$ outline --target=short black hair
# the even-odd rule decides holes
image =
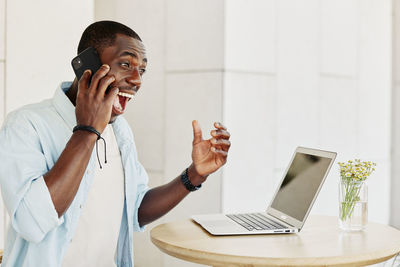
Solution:
[[[85,30],[82,35],[79,43],[77,52],[80,53],[89,47],[94,47],[99,53],[105,48],[114,44],[117,34],[121,34],[132,37],[137,40],[142,41],[137,33],[127,26],[118,22],[104,20],[106,21],[101,21],[95,22],[88,26]]]

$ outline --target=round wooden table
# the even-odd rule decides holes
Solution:
[[[300,233],[294,234],[262,235],[228,236],[212,236],[200,226],[191,220],[180,221],[162,224],[155,227],[151,230],[151,240],[160,250],[170,255],[187,261],[214,266],[361,266],[378,263],[389,259],[400,252],[400,231],[390,226],[370,222],[364,231],[356,232],[343,232],[339,229],[337,217],[313,215],[309,217]]]

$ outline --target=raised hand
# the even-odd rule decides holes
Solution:
[[[110,121],[113,102],[119,90],[115,87],[111,88],[108,94],[105,94],[107,87],[115,80],[114,76],[107,75],[110,69],[109,65],[103,65],[93,76],[89,86],[89,81],[91,74],[90,70],[86,70],[79,81],[78,86],[78,91],[76,101],[76,114],[77,124],[89,126],[93,127],[101,133]]]
[[[228,152],[231,145],[230,140],[229,142],[230,134],[225,127],[220,123],[215,122],[214,125],[216,129],[212,130],[211,133],[212,138],[207,140],[203,140],[202,131],[198,122],[193,120],[192,124],[194,137],[193,142],[192,154],[193,166],[198,174],[199,175],[205,177],[210,174],[217,170],[226,163]]]

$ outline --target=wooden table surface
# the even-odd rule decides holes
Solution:
[[[187,261],[216,266],[362,266],[385,261],[400,252],[400,231],[389,226],[370,222],[364,231],[356,232],[343,232],[339,229],[337,217],[313,215],[309,217],[300,233],[294,234],[263,235],[227,236],[212,236],[200,226],[190,219],[158,225],[151,230],[151,240],[160,250],[170,255]]]

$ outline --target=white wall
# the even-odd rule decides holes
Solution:
[[[6,59],[7,63],[6,92],[6,109],[7,113],[27,103],[37,102],[52,96],[56,88],[62,80],[72,80],[74,75],[69,62],[76,54],[77,45],[84,28],[93,21],[93,1],[71,1],[67,0],[57,1],[45,1],[7,1]]]
[[[390,162],[391,52],[391,0],[346,0],[254,1],[226,1],[225,31],[226,37],[225,47],[224,104],[223,120],[232,132],[232,146],[228,162],[223,174],[223,210],[228,212],[245,210],[250,206],[252,210],[265,209],[274,194],[276,187],[296,146],[307,146],[338,152],[337,161],[358,158],[378,162],[377,170],[369,181],[369,220],[389,223]],[[337,215],[338,209],[337,198],[338,168],[335,163],[311,213]]]
[[[174,0],[128,1],[122,0],[111,3],[104,0],[96,0],[96,19],[113,19],[126,23],[139,33],[148,49],[149,69],[139,96],[129,109],[127,117],[134,130],[141,160],[149,172],[152,186],[171,180],[190,162],[191,119],[199,119],[207,135],[213,120],[223,120],[232,134],[232,146],[227,165],[209,180],[201,191],[192,194],[168,215],[148,227],[161,222],[186,218],[195,213],[243,211],[248,209],[257,210],[265,209],[296,146],[309,146],[338,152],[338,161],[359,157],[378,162],[377,171],[370,181],[370,220],[387,223],[389,218],[390,157],[391,7],[391,0],[312,0],[292,1],[286,0],[216,1]],[[136,266],[196,266],[162,254],[149,242],[148,230],[143,234],[136,234],[135,262]],[[337,197],[338,169],[335,164],[313,209],[313,213],[337,215]]]
[[[135,101],[129,105],[125,116],[133,129],[138,149],[139,159],[148,172],[150,179],[150,186],[155,186],[168,182],[180,174],[191,163],[192,119],[199,120],[205,137],[209,135],[213,122],[222,119],[222,85],[223,47],[223,19],[220,15],[223,11],[223,1],[202,1],[186,0],[116,1],[96,0],[95,5],[95,20],[111,19],[119,21],[129,26],[139,34],[146,47],[149,61],[143,84]],[[144,233],[135,233],[135,266],[188,266],[191,264],[162,254],[150,241],[149,231],[153,226],[162,222],[186,218],[192,214],[212,211],[219,212],[221,203],[220,173],[213,175],[201,191],[191,194],[177,207],[166,216],[149,225]],[[201,19],[209,15],[213,14],[205,21]]]
[[[393,62],[392,66],[393,68],[392,91],[392,139],[392,155],[391,178],[392,183],[391,188],[391,214],[390,223],[400,229],[400,211],[398,203],[400,203],[400,194],[398,193],[400,189],[400,139],[400,67],[400,0],[393,0]]]
[[[0,123],[1,125],[4,119],[5,109],[5,52],[5,44],[6,16],[6,4],[5,0],[0,0]],[[4,206],[2,201],[0,201],[0,248],[3,248],[4,246],[5,227],[6,219]],[[0,196],[1,198],[1,193]]]
[[[165,9],[163,0],[140,1],[119,1],[95,0],[95,20],[115,20],[125,24],[130,27],[138,33],[146,46],[146,51],[149,62],[142,86],[133,103],[132,100],[127,108],[125,117],[128,121],[133,130],[138,151],[139,159],[146,169],[149,176],[149,186],[153,187],[164,183],[164,152],[165,148],[164,141],[164,123],[165,117],[164,113],[165,105],[164,95],[165,81],[165,68],[164,35],[165,27],[164,23],[165,19]],[[144,233],[135,233],[134,237],[135,241],[135,246],[134,250],[135,258],[135,266],[139,267],[143,266],[162,266],[163,262],[163,254],[150,242],[149,230],[155,225],[165,220],[161,219],[149,225]]]
[[[198,266],[164,255],[149,241],[149,229],[161,222],[186,218],[195,213],[243,211],[249,207],[254,210],[265,209],[296,145],[310,146],[339,152],[337,161],[358,157],[378,162],[377,171],[370,180],[369,220],[387,223],[389,219],[391,83],[391,0],[228,0],[149,0],[43,1],[37,2],[0,0],[0,122],[4,114],[24,104],[51,97],[60,80],[74,78],[69,62],[75,54],[77,43],[84,28],[94,20],[111,19],[127,24],[140,34],[148,51],[149,65],[139,96],[129,105],[126,116],[134,131],[140,159],[148,171],[152,187],[174,179],[189,163],[192,137],[191,120],[198,118],[207,137],[213,122],[222,119],[232,134],[232,146],[227,165],[209,179],[201,190],[192,194],[168,215],[149,226],[147,232],[135,234],[135,266]],[[336,215],[338,170],[335,164],[313,209],[313,213]],[[3,234],[0,219],[0,237]]]
[[[0,0],[0,123],[2,123],[5,114],[25,104],[36,102],[52,97],[56,88],[62,80],[72,80],[74,75],[69,62],[76,54],[77,45],[84,28],[93,21],[94,6],[92,0],[69,0],[53,1],[49,0],[35,1],[19,0],[21,1]],[[4,226],[7,217],[1,201],[0,208],[0,214],[4,214],[0,220],[0,248],[3,248],[5,235]]]

